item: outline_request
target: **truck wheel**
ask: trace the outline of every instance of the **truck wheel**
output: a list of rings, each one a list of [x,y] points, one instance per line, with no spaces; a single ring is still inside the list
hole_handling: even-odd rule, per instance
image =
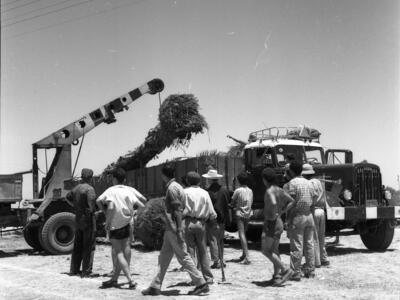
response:
[[[40,226],[37,226],[27,225],[23,231],[24,238],[27,244],[33,248],[34,250],[39,251],[43,250],[42,246],[41,246],[39,238]]]
[[[42,228],[40,238],[41,244],[45,250],[52,254],[67,254],[72,252],[73,248],[75,233],[75,214],[68,212],[62,212],[53,215],[45,222]]]
[[[376,227],[371,228],[365,233],[360,234],[361,239],[364,244],[369,250],[376,251],[383,251],[387,249],[390,245],[392,241],[394,234],[394,225],[392,220],[382,220]]]

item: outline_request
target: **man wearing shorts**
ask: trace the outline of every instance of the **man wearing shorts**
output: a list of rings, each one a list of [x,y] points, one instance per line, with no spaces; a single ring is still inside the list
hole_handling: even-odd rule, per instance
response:
[[[131,231],[131,224],[135,207],[143,207],[144,205],[138,198],[137,196],[139,192],[133,188],[123,184],[126,177],[125,171],[121,168],[117,168],[112,175],[113,186],[107,189],[96,201],[99,207],[105,211],[106,217],[106,230],[109,230],[109,236],[112,247],[113,255],[115,252],[116,260],[115,270],[110,280],[103,282],[102,286],[105,288],[114,287],[118,286],[117,282],[121,270],[123,271],[128,280],[130,290],[131,289],[135,289],[137,284],[132,281],[129,264],[131,253],[130,243]]]
[[[241,263],[247,265],[251,263],[249,258],[248,243],[247,245],[246,233],[248,225],[249,220],[252,212],[251,208],[253,200],[253,193],[251,189],[247,186],[248,180],[248,176],[246,172],[242,172],[236,177],[240,185],[234,192],[232,199],[232,206],[235,213],[236,220],[238,229],[239,237],[241,244],[242,250],[242,254],[237,261]]]
[[[283,223],[281,217],[282,214],[287,212],[293,205],[294,199],[281,188],[277,186],[277,177],[275,171],[269,167],[263,170],[262,176],[264,184],[266,187],[266,191],[264,197],[264,226],[262,236],[262,253],[273,263],[274,269],[272,280],[273,286],[280,286],[289,279],[293,272],[290,268],[285,266],[282,262],[279,255],[279,243],[281,235],[283,231]]]

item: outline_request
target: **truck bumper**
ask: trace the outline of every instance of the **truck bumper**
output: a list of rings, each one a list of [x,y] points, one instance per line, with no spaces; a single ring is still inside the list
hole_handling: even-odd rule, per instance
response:
[[[396,219],[400,218],[400,206],[387,206],[385,207],[331,207],[327,208],[327,220],[354,220],[358,219],[358,220],[381,219]]]

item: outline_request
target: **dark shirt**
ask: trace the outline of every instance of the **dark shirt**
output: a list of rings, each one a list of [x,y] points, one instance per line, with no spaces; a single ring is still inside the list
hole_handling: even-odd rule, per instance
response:
[[[217,223],[222,224],[227,224],[229,221],[229,209],[228,205],[230,201],[230,195],[227,189],[219,184],[219,183],[214,182],[209,186],[208,191],[215,210],[217,214]]]
[[[65,196],[68,200],[73,202],[76,218],[75,217],[76,224],[79,229],[85,229],[92,226],[93,219],[94,215],[94,212],[96,205],[95,203],[96,197],[95,191],[93,187],[87,183],[82,183],[74,187],[72,191],[71,191]],[[90,209],[89,202],[92,203],[92,209]]]

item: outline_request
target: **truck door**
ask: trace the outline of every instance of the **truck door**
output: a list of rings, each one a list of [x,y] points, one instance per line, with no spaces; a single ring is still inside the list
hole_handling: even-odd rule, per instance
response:
[[[325,153],[325,160],[327,164],[344,164],[353,163],[353,155],[351,150],[341,149],[328,149]]]

